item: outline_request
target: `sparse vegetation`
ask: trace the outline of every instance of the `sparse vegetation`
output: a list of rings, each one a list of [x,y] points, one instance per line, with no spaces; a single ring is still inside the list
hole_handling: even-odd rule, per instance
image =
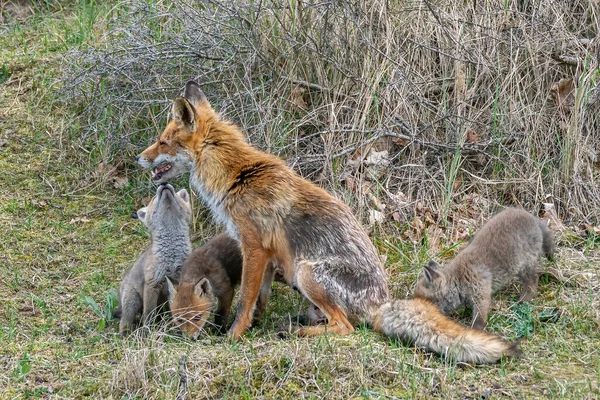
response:
[[[594,1],[402,2],[311,3],[291,0],[250,2],[156,0],[127,2],[82,0],[64,3],[12,1],[0,4],[0,241],[0,398],[176,398],[181,389],[181,355],[185,353],[188,398],[596,398],[600,396],[599,191],[598,77],[598,6]],[[154,139],[166,121],[170,100],[189,78],[199,79],[216,108],[241,125],[255,144],[288,159],[297,170],[355,205],[385,260],[393,294],[409,296],[422,263],[451,257],[500,205],[519,205],[549,217],[559,244],[555,263],[545,263],[539,293],[530,305],[516,305],[516,287],[498,295],[487,328],[512,340],[522,338],[523,357],[484,367],[457,365],[362,329],[348,337],[278,338],[274,332],[306,307],[295,292],[277,283],[264,321],[239,344],[209,335],[189,343],[163,324],[121,340],[110,313],[121,275],[138,256],[147,239],[145,229],[128,215],[146,202],[154,190],[147,176],[135,167],[132,156]],[[216,231],[198,200],[194,229],[205,239]]]

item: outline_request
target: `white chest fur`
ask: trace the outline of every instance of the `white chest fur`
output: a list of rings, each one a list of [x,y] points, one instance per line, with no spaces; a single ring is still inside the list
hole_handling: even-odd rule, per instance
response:
[[[207,190],[202,181],[196,177],[196,176],[192,171],[190,181],[191,186],[195,189],[198,194],[203,200],[206,206],[210,208],[215,223],[225,226],[229,235],[234,239],[239,240],[239,230],[223,206],[223,195],[217,195]]]

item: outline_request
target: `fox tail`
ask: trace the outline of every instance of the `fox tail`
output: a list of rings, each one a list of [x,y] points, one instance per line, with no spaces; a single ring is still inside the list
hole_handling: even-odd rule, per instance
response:
[[[518,342],[510,343],[495,335],[486,332],[468,328],[448,318],[432,303],[427,300],[419,298],[399,299],[384,303],[375,314],[373,320],[373,325],[376,330],[391,338],[395,338],[446,356],[457,361],[483,364],[496,362],[503,356],[519,356],[521,353],[518,347]]]

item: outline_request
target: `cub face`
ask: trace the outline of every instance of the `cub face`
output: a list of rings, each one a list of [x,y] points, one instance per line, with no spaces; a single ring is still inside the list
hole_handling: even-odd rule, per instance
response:
[[[173,324],[191,339],[197,339],[211,315],[216,301],[209,282],[206,278],[201,279],[196,285],[184,282],[174,285],[167,277],[167,282],[169,293],[169,302],[170,308],[173,318]]]
[[[155,232],[166,229],[169,232],[184,230],[188,230],[192,219],[192,212],[189,194],[185,188],[176,193],[173,187],[168,184],[158,186],[156,195],[151,200],[147,206],[137,211],[137,217],[151,232]]]
[[[460,293],[456,290],[451,290],[448,284],[447,279],[444,273],[444,268],[435,262],[431,260],[427,266],[423,266],[423,274],[417,282],[414,293],[416,297],[422,298],[430,301],[439,307],[444,314],[454,310],[460,306]]]
[[[152,170],[152,180],[157,183],[164,183],[185,173],[190,172],[202,152],[206,136],[212,121],[217,116],[199,87],[195,82],[190,81],[186,85],[184,96],[174,99],[172,111],[173,118],[168,124],[155,143],[150,146],[137,156],[137,161],[140,166]]]

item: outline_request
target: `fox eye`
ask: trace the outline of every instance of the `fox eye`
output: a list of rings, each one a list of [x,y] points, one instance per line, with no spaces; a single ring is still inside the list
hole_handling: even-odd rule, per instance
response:
[[[166,141],[161,140],[160,142],[159,140],[159,145],[162,146],[163,146],[167,145]]]
[[[197,322],[201,320],[202,318],[202,314],[199,314],[195,316],[192,319],[192,321]]]
[[[179,318],[175,318],[175,320],[178,324],[182,324],[185,323],[185,319],[181,318],[177,317]]]

